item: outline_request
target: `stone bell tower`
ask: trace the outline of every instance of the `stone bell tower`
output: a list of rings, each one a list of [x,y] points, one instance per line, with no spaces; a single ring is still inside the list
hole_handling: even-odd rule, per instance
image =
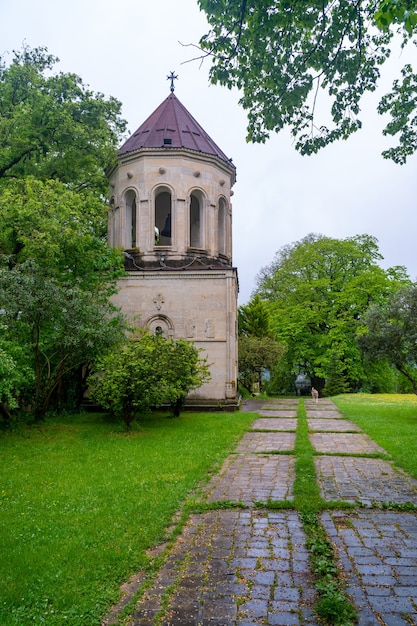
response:
[[[187,405],[232,408],[238,406],[237,379],[237,297],[238,287],[237,270],[232,265],[232,209],[230,200],[236,177],[236,168],[182,104],[174,93],[172,72],[171,77],[171,93],[123,145],[118,152],[117,162],[109,173],[110,191],[109,244],[124,249],[127,275],[118,282],[120,290],[114,300],[134,324],[148,328],[152,332],[162,332],[165,336],[190,340],[207,357],[212,379],[187,397]]]

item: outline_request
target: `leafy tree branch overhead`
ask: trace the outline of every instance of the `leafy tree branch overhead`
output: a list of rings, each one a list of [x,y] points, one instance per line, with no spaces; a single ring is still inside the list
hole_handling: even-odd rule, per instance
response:
[[[103,194],[107,193],[107,182],[104,171],[113,161],[127,123],[120,117],[121,103],[112,97],[106,98],[103,94],[92,92],[75,73],[53,73],[58,60],[44,48],[31,48],[27,46],[19,51],[14,51],[12,61],[7,65],[5,59],[0,56],[0,183],[30,175],[42,180],[55,179],[69,185],[75,190],[87,189]]]
[[[395,41],[400,37],[403,46],[416,44],[417,12],[415,0],[215,0],[199,0],[200,7],[206,14],[211,30],[199,40],[203,55],[212,58],[210,77],[212,82],[241,90],[240,103],[248,115],[248,142],[265,142],[272,132],[278,132],[288,125],[295,140],[295,147],[301,154],[310,155],[339,139],[346,139],[362,126],[360,115],[362,98],[366,93],[375,91],[383,65],[391,55]],[[410,65],[405,65],[391,92],[380,101],[378,113],[388,113],[392,117],[382,134],[398,137],[397,145],[383,152],[383,156],[401,164],[417,149],[417,76]],[[319,97],[328,107],[323,120],[319,120]]]

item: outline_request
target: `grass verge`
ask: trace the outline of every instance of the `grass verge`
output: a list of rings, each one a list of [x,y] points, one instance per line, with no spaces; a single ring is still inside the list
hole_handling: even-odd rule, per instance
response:
[[[185,413],[178,419],[170,419],[158,414],[147,416],[128,434],[104,414],[86,414],[50,420],[40,426],[0,434],[2,461],[0,468],[0,575],[2,582],[0,590],[0,623],[4,626],[19,626],[30,623],[48,626],[81,626],[98,625],[112,603],[118,600],[120,584],[128,579],[132,573],[151,568],[153,561],[145,554],[149,548],[166,539],[166,531],[175,513],[180,510],[188,495],[217,468],[254,419],[253,413]]]
[[[309,551],[311,566],[318,598],[314,607],[316,612],[325,622],[334,626],[349,626],[356,623],[357,616],[355,608],[344,591],[344,582],[337,566],[333,547],[319,519],[319,513],[326,506],[320,495],[319,488],[317,484],[314,463],[314,451],[308,435],[308,426],[303,399],[298,406],[298,423],[295,447],[296,461],[295,467],[294,500],[295,508],[299,511],[306,537],[306,546]]]
[[[415,435],[417,428],[417,396],[412,394],[407,395],[393,394],[347,394],[331,398],[348,419],[355,423],[385,450],[389,453],[395,464],[417,479],[417,439]]]

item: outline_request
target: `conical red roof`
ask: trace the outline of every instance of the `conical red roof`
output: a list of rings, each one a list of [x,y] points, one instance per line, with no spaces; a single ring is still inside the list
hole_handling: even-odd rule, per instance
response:
[[[118,154],[123,155],[144,148],[185,148],[216,156],[234,167],[230,160],[209,136],[172,92],[121,147]]]

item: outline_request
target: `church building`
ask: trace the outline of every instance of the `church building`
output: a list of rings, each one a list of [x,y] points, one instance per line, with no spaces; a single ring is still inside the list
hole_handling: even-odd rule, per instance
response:
[[[231,409],[238,407],[237,374],[237,301],[238,283],[237,270],[232,264],[232,215],[231,196],[236,177],[236,167],[203,129],[174,94],[173,73],[171,73],[171,93],[120,148],[115,166],[109,171],[110,195],[109,226],[109,244],[124,249],[126,274],[119,282],[119,293],[113,298],[132,323],[175,339],[187,339],[203,350],[200,355],[207,358],[212,380],[188,395],[186,404],[194,407]]]

